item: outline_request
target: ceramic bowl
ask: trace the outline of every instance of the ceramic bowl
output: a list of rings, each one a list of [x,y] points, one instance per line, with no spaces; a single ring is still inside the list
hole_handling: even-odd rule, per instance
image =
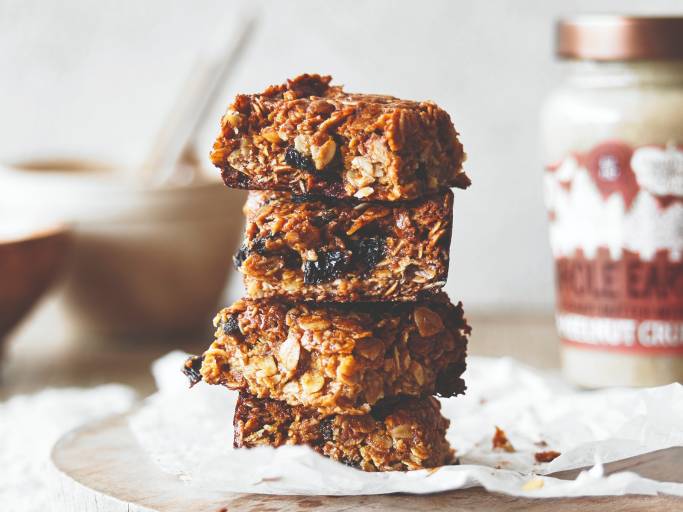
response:
[[[65,228],[57,226],[37,230],[28,228],[13,228],[11,233],[5,225],[0,230],[0,340],[5,339],[7,335],[31,309],[52,284],[63,269],[70,243],[70,236]]]
[[[67,224],[72,228],[73,251],[57,298],[64,307],[65,328],[91,343],[100,340],[168,339],[212,332],[211,320],[221,305],[221,297],[232,266],[232,255],[239,245],[243,224],[241,209],[246,194],[227,189],[219,180],[205,179],[179,185],[151,188],[130,179],[131,170],[112,168],[87,162],[54,161],[0,167],[0,218],[49,219]]]

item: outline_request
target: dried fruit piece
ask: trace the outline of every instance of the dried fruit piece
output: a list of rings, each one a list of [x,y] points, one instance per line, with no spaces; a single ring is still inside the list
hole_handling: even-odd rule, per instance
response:
[[[182,373],[187,377],[190,383],[190,387],[192,387],[202,380],[202,376],[200,372],[203,360],[203,356],[190,356],[185,362],[182,369]]]
[[[282,256],[284,262],[285,268],[292,269],[300,269],[302,264],[302,260],[300,254],[293,250],[287,250]]]
[[[306,261],[303,268],[304,274],[304,284],[318,284],[331,281],[340,276],[348,266],[348,258],[346,254],[340,251],[332,251],[328,252],[321,252],[317,253],[317,261]]]
[[[267,237],[260,237],[254,239],[251,243],[251,250],[257,254],[262,255],[266,255],[267,253],[266,249]]]
[[[225,322],[223,323],[222,328],[223,332],[228,335],[232,335],[241,334],[238,320],[237,315],[234,314],[229,316]]]
[[[352,253],[352,258],[354,265],[364,273],[372,271],[380,261],[384,260],[386,253],[386,237],[382,236],[373,236],[350,242]]]
[[[248,247],[244,244],[233,257],[233,262],[234,266],[238,271],[248,256]]]
[[[316,170],[315,164],[311,158],[303,154],[299,151],[293,146],[289,146],[286,151],[285,156],[285,162],[293,167],[307,171],[312,172]]]

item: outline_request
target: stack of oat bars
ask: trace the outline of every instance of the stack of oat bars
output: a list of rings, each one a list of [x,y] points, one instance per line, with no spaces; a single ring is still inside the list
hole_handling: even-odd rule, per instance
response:
[[[244,277],[247,297],[222,310],[215,318],[215,341],[202,356],[189,359],[184,370],[191,378],[240,391],[234,419],[236,447],[306,443],[325,456],[367,471],[410,470],[453,463],[454,453],[445,437],[450,422],[441,415],[439,402],[432,395],[450,397],[463,393],[468,326],[460,303],[454,306],[441,290],[447,278],[452,222],[453,187],[466,188],[470,181],[462,169],[464,153],[449,115],[433,103],[406,101],[387,96],[345,93],[340,86],[330,86],[330,76],[303,75],[254,95],[238,95],[222,119],[222,129],[210,157],[228,186],[250,190],[244,210],[247,219],[244,243],[233,261]]]

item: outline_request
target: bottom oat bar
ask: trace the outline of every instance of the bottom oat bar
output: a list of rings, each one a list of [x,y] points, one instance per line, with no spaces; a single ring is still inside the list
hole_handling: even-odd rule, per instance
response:
[[[413,470],[436,467],[455,462],[455,454],[445,437],[450,421],[441,415],[439,401],[432,397],[422,398],[404,398],[379,404],[367,415],[335,415],[321,418],[315,410],[270,399],[259,399],[245,393],[240,393],[235,412],[234,423],[235,430],[234,445],[237,448],[267,445],[276,447],[284,445],[307,444],[321,454],[348,465],[367,471]]]

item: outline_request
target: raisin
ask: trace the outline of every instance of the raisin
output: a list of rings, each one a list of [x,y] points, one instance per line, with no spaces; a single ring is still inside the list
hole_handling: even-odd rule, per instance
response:
[[[310,172],[314,172],[316,169],[314,163],[311,158],[303,154],[296,150],[294,146],[289,146],[286,150],[285,157],[285,161],[288,165]]]
[[[359,269],[362,274],[367,274],[381,261],[386,257],[386,239],[382,236],[374,236],[352,241],[350,243],[353,256],[352,259],[355,267]]]
[[[237,184],[239,188],[248,189],[250,185],[251,184],[250,179],[246,174],[239,172],[237,175]]]
[[[344,463],[342,464],[352,467],[357,468],[359,467],[359,463],[353,460],[352,458],[344,456],[339,459],[339,462]]]
[[[222,329],[224,333],[230,335],[241,334],[238,320],[237,315],[233,314],[228,317],[228,319],[222,324]]]
[[[325,225],[331,222],[337,216],[333,210],[323,210],[321,214],[317,216],[310,219],[310,223],[316,227],[320,228]]]
[[[333,280],[340,276],[348,266],[348,258],[346,254],[340,251],[331,251],[327,252],[319,252],[317,261],[306,261],[303,268],[304,274],[304,284],[318,284],[328,282]]]
[[[185,362],[182,369],[182,373],[187,377],[190,383],[190,387],[192,387],[200,381],[202,380],[202,376],[200,372],[204,356],[190,356]]]
[[[249,254],[248,248],[244,244],[233,257],[233,261],[234,267],[238,270],[242,265],[244,261],[245,261]]]
[[[300,269],[302,264],[302,259],[299,253],[290,249],[289,251],[285,252],[282,257],[286,268],[291,269]]]
[[[327,417],[320,421],[320,431],[323,441],[328,442],[333,442],[334,440],[333,421],[333,417]]]
[[[251,250],[260,255],[266,255],[266,247],[267,237],[261,237],[253,240],[251,244]]]

